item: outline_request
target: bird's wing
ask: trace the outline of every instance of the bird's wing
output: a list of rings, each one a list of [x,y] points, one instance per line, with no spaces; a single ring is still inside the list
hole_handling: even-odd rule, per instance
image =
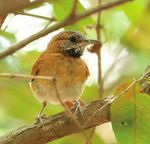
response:
[[[42,55],[44,54],[40,55],[40,56],[34,64],[32,68],[31,75],[35,75],[33,76],[39,75],[37,74],[41,71],[40,70],[42,67],[45,60],[44,56]],[[33,78],[32,81],[34,80]]]

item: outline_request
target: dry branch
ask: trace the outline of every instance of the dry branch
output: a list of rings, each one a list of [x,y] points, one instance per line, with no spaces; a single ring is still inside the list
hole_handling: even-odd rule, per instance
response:
[[[28,126],[25,126],[13,131],[6,135],[1,137],[0,140],[0,144],[44,144],[51,141],[55,140],[62,137],[80,132],[80,130],[76,125],[72,119],[68,114],[67,112],[63,112],[49,117],[45,120],[44,121],[44,129],[39,123],[37,124],[32,124]],[[104,104],[110,100],[110,99],[105,98],[105,99],[95,101],[83,107],[83,115],[82,117],[80,113],[76,115],[77,119],[78,122],[83,126],[89,118],[93,113],[93,111],[97,111],[97,109],[100,109]],[[101,111],[97,112],[97,113],[93,119],[83,128],[84,130],[92,127],[97,126],[106,122],[110,121],[109,113],[110,107],[110,105],[108,105]]]
[[[52,32],[59,29],[59,28],[74,24],[75,23],[82,19],[91,15],[95,13],[100,12],[107,9],[120,5],[129,1],[132,1],[130,0],[117,0],[119,1],[108,3],[109,4],[104,4],[100,6],[98,6],[94,8],[87,10],[83,13],[79,14],[75,14],[73,18],[72,15],[69,14],[69,17],[68,17],[62,21],[59,22],[46,29],[42,30],[35,34],[34,34],[27,38],[12,46],[11,46],[6,50],[0,53],[0,59],[1,59],[16,52],[18,50],[22,48],[28,44],[34,41],[35,40],[40,38],[50,33],[51,32]]]
[[[50,21],[51,22],[52,22],[57,20],[53,17],[49,17],[38,15],[33,14],[22,11],[16,11],[12,13],[15,13],[13,14],[21,15],[28,16],[41,19]]]
[[[20,10],[34,5],[40,3],[44,1],[45,0],[36,0],[32,2],[29,1],[31,0],[7,0],[9,1],[4,0],[0,0],[0,16],[2,16],[7,15],[7,14],[17,10]]]
[[[95,54],[97,54],[98,66],[98,90],[99,98],[102,98],[103,96],[103,88],[102,73],[102,64],[101,59],[102,61],[101,54],[101,49],[102,45],[98,44],[100,45],[97,45],[98,50],[99,49],[98,53]],[[102,30],[101,23],[101,13],[99,12],[97,17],[96,32],[97,36],[97,40],[101,41],[101,28]],[[98,0],[99,5],[103,4],[102,3],[102,0]]]
[[[54,79],[54,77],[48,76],[37,76],[24,74],[10,73],[0,73],[0,77],[4,77],[13,78],[28,79],[31,79],[29,80],[34,79],[39,79],[52,80]]]

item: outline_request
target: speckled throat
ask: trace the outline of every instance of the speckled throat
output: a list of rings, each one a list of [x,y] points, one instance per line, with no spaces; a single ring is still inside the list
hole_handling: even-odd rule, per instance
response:
[[[82,56],[83,52],[83,50],[79,47],[77,48],[71,47],[67,48],[64,48],[62,52],[66,55],[69,56],[74,57],[78,57]]]

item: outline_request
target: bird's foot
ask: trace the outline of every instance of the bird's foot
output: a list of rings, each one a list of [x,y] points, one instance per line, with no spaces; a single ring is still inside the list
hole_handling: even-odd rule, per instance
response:
[[[75,116],[79,114],[82,116],[83,116],[83,113],[81,108],[84,104],[82,101],[78,100],[74,101],[66,101],[64,102],[68,109],[72,111],[72,112]]]
[[[44,113],[44,115],[38,115],[36,118],[36,123],[35,121],[36,124],[39,123],[44,127],[44,120],[48,118],[47,117]]]
[[[75,101],[74,108],[73,106],[74,111],[74,115],[80,114],[83,118],[83,114],[82,109],[81,107],[83,106],[83,103],[80,101]]]

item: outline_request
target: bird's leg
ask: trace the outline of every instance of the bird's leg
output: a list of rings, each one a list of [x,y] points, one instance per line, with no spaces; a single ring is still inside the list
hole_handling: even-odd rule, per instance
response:
[[[41,123],[44,127],[43,120],[45,117],[45,115],[42,115],[45,108],[47,104],[47,102],[45,100],[42,104],[41,110],[40,111],[37,117],[37,122]]]
[[[42,117],[43,112],[47,104],[47,102],[45,100],[42,104],[42,105],[41,109],[39,113],[39,117]]]

